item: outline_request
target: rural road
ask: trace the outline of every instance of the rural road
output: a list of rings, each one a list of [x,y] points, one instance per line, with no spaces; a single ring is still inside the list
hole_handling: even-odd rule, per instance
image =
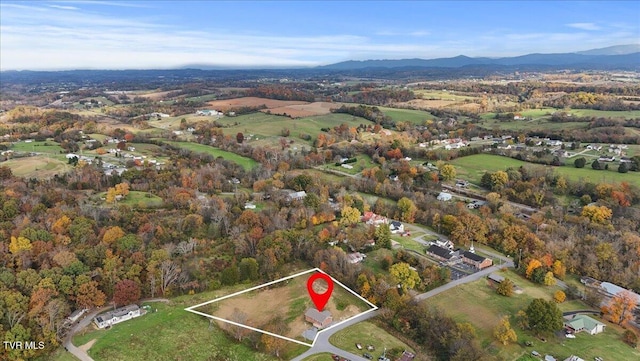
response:
[[[94,318],[99,314],[113,308],[111,304],[110,306],[105,306],[101,308],[92,310],[87,314],[77,323],[73,326],[64,340],[63,345],[67,351],[74,355],[78,359],[82,361],[94,361],[85,351],[72,344],[72,339],[75,334],[91,324]],[[141,300],[140,303],[147,302],[164,302],[166,303],[171,302],[167,299],[163,298],[154,298],[152,299]]]
[[[365,358],[340,349],[330,344],[329,339],[333,334],[347,327],[374,317],[378,314],[377,309],[376,311],[357,317],[350,321],[335,327],[326,330],[319,333],[313,347],[308,350],[304,353],[291,360],[294,361],[301,361],[314,354],[322,353],[326,352],[338,355],[353,361],[367,361]],[[505,263],[501,265],[495,265],[473,274],[451,282],[427,292],[419,294],[414,297],[417,301],[422,301],[462,284],[473,282],[482,278],[493,272],[497,271],[503,267],[514,267],[512,260],[499,254],[492,252],[483,250],[483,252],[497,258],[502,259]]]

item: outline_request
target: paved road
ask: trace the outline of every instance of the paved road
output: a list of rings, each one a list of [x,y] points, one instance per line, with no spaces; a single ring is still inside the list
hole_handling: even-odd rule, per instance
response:
[[[72,343],[72,339],[75,334],[91,324],[93,320],[98,314],[106,311],[114,307],[111,305],[96,309],[95,309],[86,314],[81,320],[72,327],[67,336],[64,340],[63,344],[66,350],[72,354],[78,359],[82,361],[94,361],[85,351],[77,347]],[[168,299],[162,298],[156,298],[152,299],[146,299],[139,302],[163,302],[167,303],[170,302]]]
[[[342,350],[330,344],[329,339],[333,334],[356,323],[369,319],[377,315],[379,311],[375,311],[358,317],[346,323],[319,333],[313,347],[291,361],[301,361],[305,358],[314,354],[326,352],[338,355],[351,360],[360,361],[368,361],[364,358]],[[495,265],[473,274],[451,282],[427,292],[414,296],[416,300],[421,301],[434,296],[462,284],[473,282],[501,269],[503,267],[514,267],[512,260],[499,254],[489,251],[482,251],[489,255],[503,260],[505,263],[501,265]]]

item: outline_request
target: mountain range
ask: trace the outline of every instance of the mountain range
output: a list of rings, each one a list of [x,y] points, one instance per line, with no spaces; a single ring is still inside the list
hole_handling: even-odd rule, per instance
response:
[[[630,45],[622,45],[571,53],[541,54],[537,53],[511,57],[494,58],[484,57],[470,57],[462,55],[449,58],[423,59],[418,58],[393,60],[367,60],[361,61],[351,60],[318,67],[319,69],[332,70],[350,70],[384,68],[390,69],[395,68],[455,68],[471,66],[504,66],[508,67],[519,66],[546,66],[553,67],[606,68],[635,69],[640,68],[640,44],[632,44]]]

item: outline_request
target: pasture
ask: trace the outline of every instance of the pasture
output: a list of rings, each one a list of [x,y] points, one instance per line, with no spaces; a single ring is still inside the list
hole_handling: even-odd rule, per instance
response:
[[[222,100],[217,100],[208,102],[207,105],[213,109],[225,112],[230,109],[241,107],[255,107],[264,105],[268,109],[300,104],[308,104],[308,102],[302,101],[287,101],[254,97],[240,97],[242,98],[237,98]]]
[[[24,152],[26,153],[31,152],[40,153],[57,154],[66,153],[62,147],[56,142],[52,140],[45,141],[39,141],[27,142],[21,141],[13,144],[10,149],[16,152]]]
[[[384,114],[392,118],[396,122],[408,122],[417,125],[423,125],[428,120],[434,120],[435,118],[432,114],[426,111],[421,110],[405,109],[396,108],[378,107]]]
[[[243,167],[244,169],[249,170],[257,166],[258,162],[250,158],[241,156],[237,154],[219,149],[214,147],[197,143],[187,142],[183,142],[167,141],[166,143],[173,145],[177,147],[189,150],[193,152],[205,154],[210,155],[214,157],[221,157],[227,160],[234,162],[239,165]]]
[[[10,168],[15,176],[28,178],[32,177],[41,178],[46,178],[54,176],[56,174],[62,174],[73,168],[65,162],[57,159],[43,156],[34,156],[32,157],[16,158],[0,163],[0,165],[6,166]]]
[[[456,168],[459,177],[479,185],[482,175],[486,172],[493,172],[510,168],[517,168],[521,166],[532,167],[543,167],[552,168],[556,173],[565,177],[569,180],[575,182],[612,183],[626,182],[640,186],[640,174],[637,172],[617,173],[617,165],[611,165],[609,170],[594,170],[588,165],[584,168],[578,169],[572,165],[573,160],[569,158],[568,165],[556,167],[534,164],[503,156],[484,154],[480,154],[460,158],[450,161]]]
[[[523,278],[511,271],[507,271],[501,275],[509,278],[525,292],[521,294],[516,294],[511,297],[505,297],[497,294],[493,288],[488,285],[488,281],[484,279],[455,287],[429,299],[429,304],[436,306],[459,322],[468,322],[473,325],[483,348],[488,351],[498,359],[513,360],[534,350],[543,354],[550,354],[561,360],[575,354],[586,360],[591,360],[598,356],[614,360],[637,360],[640,356],[640,351],[633,349],[621,342],[622,329],[616,325],[603,321],[607,326],[605,332],[597,335],[590,335],[583,333],[578,333],[576,339],[566,339],[562,336],[552,336],[544,343],[519,327],[515,318],[516,313],[520,310],[525,309],[534,298],[543,298],[550,301],[558,287],[537,285]],[[511,324],[518,336],[518,342],[505,346],[497,344],[493,339],[492,330],[499,321],[505,315],[510,317]],[[589,307],[577,301],[561,303],[558,307],[563,311],[579,309],[589,309]],[[524,342],[528,340],[534,342],[534,347],[525,347]]]

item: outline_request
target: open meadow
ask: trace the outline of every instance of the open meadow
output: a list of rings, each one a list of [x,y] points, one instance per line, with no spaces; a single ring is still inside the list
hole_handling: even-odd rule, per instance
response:
[[[236,163],[241,166],[247,170],[249,170],[257,166],[259,164],[256,161],[250,158],[241,156],[237,154],[219,149],[214,147],[197,143],[187,142],[183,142],[167,141],[167,143],[180,148],[186,149],[193,152],[205,154],[210,155],[214,157],[221,157],[225,159]]]
[[[47,156],[34,156],[32,157],[14,158],[0,163],[1,166],[6,166],[11,169],[13,174],[20,177],[26,177],[47,178],[52,177],[57,174],[63,174],[72,168],[64,161]]]
[[[640,359],[640,351],[632,348],[622,342],[621,337],[623,329],[607,321],[599,320],[607,325],[604,333],[593,335],[578,333],[575,339],[567,339],[563,336],[551,336],[544,342],[518,327],[515,316],[518,311],[525,309],[534,298],[552,299],[554,292],[560,288],[556,286],[546,286],[535,284],[510,271],[498,273],[509,278],[518,286],[523,289],[523,293],[507,297],[498,295],[487,279],[483,279],[456,287],[433,297],[428,300],[429,304],[439,307],[447,314],[459,322],[468,322],[473,325],[483,348],[500,360],[514,360],[521,356],[535,350],[543,354],[550,354],[560,360],[576,355],[586,360],[592,360],[596,357],[602,357],[607,360],[630,361]],[[518,335],[518,342],[504,346],[494,341],[492,330],[503,316],[509,316],[511,325]],[[559,308],[564,312],[574,310],[591,309],[577,300],[560,304]],[[533,347],[524,346],[525,341],[533,342]]]
[[[303,332],[313,326],[304,319],[305,310],[315,307],[308,295],[306,282],[311,273],[298,276],[285,281],[279,282],[273,285],[233,296],[229,298],[198,307],[195,310],[228,320],[234,320],[234,314],[241,312],[245,314],[243,323],[259,329],[264,329],[266,325],[279,318],[286,322],[287,328],[281,335],[290,338],[310,342],[302,337]],[[334,288],[331,297],[326,305],[325,310],[330,311],[334,322],[339,322],[357,315],[371,308],[363,301],[338,284],[334,282]],[[318,294],[325,293],[327,287],[317,282],[313,286]],[[230,326],[220,321],[219,326],[224,329]]]
[[[456,166],[458,177],[462,178],[479,185],[482,175],[486,172],[494,172],[500,170],[505,170],[510,167],[517,168],[521,166],[530,167],[545,167],[552,168],[556,173],[565,177],[569,180],[574,182],[613,183],[626,182],[640,186],[640,175],[636,172],[620,173],[616,172],[617,166],[613,166],[611,170],[596,170],[592,169],[588,166],[584,168],[575,168],[570,161],[568,165],[555,167],[529,163],[511,158],[496,155],[484,154],[480,154],[457,158],[450,163]]]
[[[411,352],[415,351],[398,339],[373,323],[365,321],[353,325],[338,332],[331,336],[329,340],[331,344],[339,348],[357,355],[363,353],[363,350],[359,350],[355,344],[360,344],[364,347],[371,345],[375,347],[375,351],[367,351],[371,354],[377,356],[381,354],[385,349],[390,350],[394,348],[399,348]]]

